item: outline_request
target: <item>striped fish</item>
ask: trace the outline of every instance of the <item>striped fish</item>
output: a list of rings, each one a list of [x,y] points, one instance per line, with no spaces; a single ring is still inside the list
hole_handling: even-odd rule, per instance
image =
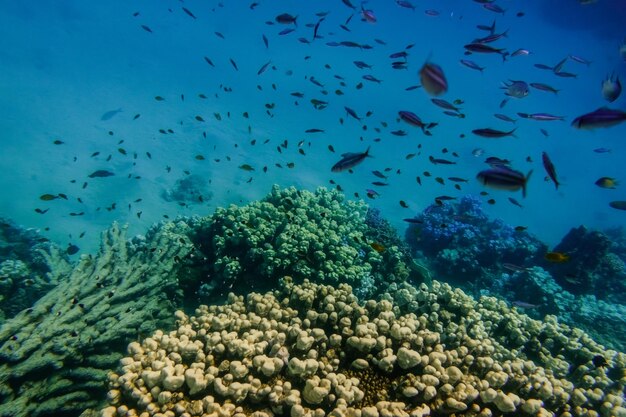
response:
[[[446,93],[448,88],[448,84],[444,73],[440,66],[432,63],[426,62],[420,70],[419,73],[422,86],[430,95],[437,96]]]
[[[477,176],[477,179],[484,185],[496,189],[515,191],[521,189],[524,197],[526,196],[526,185],[532,173],[532,169],[526,176],[520,172],[504,166],[499,166],[491,169],[480,171]]]
[[[370,147],[368,147],[366,151],[361,153],[346,153],[342,154],[342,159],[335,164],[331,169],[332,172],[342,172],[346,170],[350,169],[357,165],[361,163],[365,158],[370,156],[369,153]]]

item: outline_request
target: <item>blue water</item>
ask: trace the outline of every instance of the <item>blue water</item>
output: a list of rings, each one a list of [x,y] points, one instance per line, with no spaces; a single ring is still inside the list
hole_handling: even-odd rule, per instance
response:
[[[357,192],[402,231],[405,226],[401,219],[417,214],[441,195],[461,196],[486,190],[475,178],[487,155],[508,158],[522,173],[534,169],[525,200],[519,193],[486,189],[497,204],[484,206],[489,214],[513,225],[521,225],[552,246],[572,227],[582,224],[601,229],[626,224],[626,213],[608,207],[611,200],[626,200],[623,185],[609,191],[593,184],[601,176],[624,179],[626,125],[584,132],[569,125],[572,119],[606,104],[599,89],[602,81],[612,73],[626,80],[626,64],[619,54],[619,46],[625,36],[626,6],[619,0],[582,5],[572,0],[541,2],[502,1],[505,15],[495,14],[473,1],[415,1],[416,10],[401,8],[391,1],[372,0],[365,5],[376,14],[377,23],[362,22],[358,9],[348,25],[350,33],[339,28],[353,12],[340,1],[262,1],[252,10],[249,2],[184,1],[36,2],[1,2],[0,9],[0,123],[1,140],[0,213],[25,226],[37,228],[59,244],[76,243],[84,253],[97,247],[98,233],[115,220],[129,224],[130,234],[141,233],[165,215],[211,214],[215,207],[262,198],[274,183],[313,189],[334,179],[350,198]],[[427,59],[442,67],[450,87],[442,99],[463,101],[464,120],[444,115],[422,88],[406,92],[405,88],[419,83],[418,71]],[[508,30],[508,36],[493,45],[511,51],[526,47],[532,54],[503,60],[497,55],[463,55],[463,45],[488,33],[476,29],[477,24],[490,25],[495,18],[497,33]],[[185,170],[211,181],[203,201],[183,207],[160,196],[186,175]],[[501,110],[501,83],[510,79],[546,83],[560,90],[557,95],[532,89],[528,97],[512,100]],[[354,174],[329,172],[341,153],[362,151],[371,146],[372,157],[354,169]],[[514,125],[495,119],[494,112],[517,118],[516,112],[544,112],[565,116],[565,121],[543,122],[520,120]],[[577,79],[561,78],[533,66],[538,63],[554,65],[570,53],[593,62],[588,66],[569,60],[562,70],[578,74]],[[425,121],[439,123],[431,137],[397,119],[398,110],[411,110]],[[470,134],[472,129],[487,127],[505,130],[517,127],[517,138],[487,139]],[[562,184],[558,191],[545,178],[540,153],[549,153]],[[389,55],[410,45],[407,70],[392,70]],[[312,39],[316,12],[329,12],[318,31],[322,38],[305,45],[298,38]],[[326,46],[327,42],[348,40],[374,46],[369,50]],[[264,23],[285,12],[298,16],[297,26]],[[372,171],[390,168],[388,186],[374,188]],[[458,192],[447,179],[444,187],[433,178],[455,176],[470,179]],[[485,67],[483,74],[460,65],[459,59],[470,59]],[[116,176],[90,179],[86,176],[98,169],[111,170]],[[39,195],[65,193],[69,200],[40,201]],[[428,156],[455,160],[457,165],[432,165]],[[329,102],[327,109],[315,110],[309,101],[314,98]],[[363,119],[362,124],[346,115],[344,105],[353,108]],[[358,70],[352,62],[365,60],[374,69]],[[100,116],[119,107],[122,111],[104,122]],[[323,84],[328,96],[306,78],[312,76]],[[369,187],[382,194],[372,201],[365,196]],[[368,73],[383,81],[379,85],[360,78]],[[524,204],[522,210],[508,202],[509,195]],[[269,60],[272,66],[260,76],[256,71]],[[624,110],[624,96],[609,106]],[[410,133],[403,138],[389,133],[399,128]],[[305,134],[308,128],[323,128],[325,133]],[[482,158],[471,155],[474,148],[486,150]],[[265,103],[275,103],[271,118],[266,112]],[[288,139],[288,147],[278,154],[277,145]],[[597,154],[593,148],[611,148],[611,153]],[[296,31],[282,36],[277,34],[290,26]],[[251,164],[255,171],[240,170],[242,164]],[[198,18],[194,20],[182,10],[183,5]],[[158,129],[173,129],[175,134],[160,134]],[[301,100],[289,94],[298,91],[305,95]],[[211,68],[203,59],[206,55],[216,66]],[[425,9],[437,10],[437,17],[425,13]],[[414,159],[404,159],[409,153],[420,153]],[[399,200],[407,201],[409,209],[400,207]],[[262,34],[269,39],[269,49],[263,43]],[[230,94],[219,87],[232,87]]]

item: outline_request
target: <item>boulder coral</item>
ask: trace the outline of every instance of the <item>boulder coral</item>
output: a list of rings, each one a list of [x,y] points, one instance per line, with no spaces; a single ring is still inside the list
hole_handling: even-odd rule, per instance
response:
[[[230,294],[226,305],[200,306],[191,317],[180,311],[176,313],[178,327],[171,332],[158,331],[141,342],[132,342],[128,348],[128,356],[121,360],[121,373],[110,375],[109,406],[101,410],[100,417],[246,416],[265,417],[274,415],[297,417],[350,416],[373,417],[445,415],[466,416],[625,416],[624,398],[626,355],[612,351],[607,351],[582,336],[572,341],[574,331],[551,321],[539,322],[528,319],[494,299],[474,301],[459,290],[438,282],[416,288],[404,284],[377,301],[370,300],[360,305],[347,284],[332,286],[305,282],[299,286],[286,276],[277,290],[264,294],[252,293],[244,297]],[[595,367],[592,362],[598,354],[607,360],[606,366]],[[536,360],[527,356],[524,347],[535,344]]]

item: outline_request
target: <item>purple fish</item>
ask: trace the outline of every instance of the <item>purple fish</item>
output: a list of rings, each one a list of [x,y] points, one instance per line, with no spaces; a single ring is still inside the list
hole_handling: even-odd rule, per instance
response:
[[[591,129],[601,127],[610,127],[618,124],[626,120],[626,112],[616,109],[611,109],[606,107],[602,107],[594,111],[580,116],[574,119],[572,126],[581,129]]]
[[[535,113],[531,114],[518,112],[517,114],[522,118],[534,120],[539,121],[560,121],[564,120],[564,116],[558,116],[546,113]]]

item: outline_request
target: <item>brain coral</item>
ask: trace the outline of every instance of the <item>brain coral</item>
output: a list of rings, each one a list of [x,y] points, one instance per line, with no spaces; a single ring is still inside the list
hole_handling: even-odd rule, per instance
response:
[[[293,188],[282,189],[274,185],[270,194],[263,199],[241,207],[233,205],[227,208],[218,208],[213,215],[198,220],[194,227],[193,241],[203,254],[198,260],[205,268],[203,277],[190,276],[189,285],[203,285],[210,290],[262,288],[272,288],[278,277],[289,275],[297,279],[310,278],[318,282],[334,283],[341,280],[357,286],[364,279],[372,276],[380,281],[406,279],[409,274],[410,260],[396,245],[376,241],[381,234],[366,222],[367,206],[362,202],[345,201],[341,193],[320,187],[314,193]],[[372,248],[373,243],[383,244],[383,249],[378,251]]]
[[[221,306],[200,306],[193,317],[177,312],[178,328],[168,333],[158,331],[141,343],[131,343],[120,374],[110,376],[109,406],[101,411],[101,417],[122,416],[238,416],[344,416],[369,417],[442,415],[471,416],[515,415],[520,416],[625,416],[623,401],[625,354],[600,351],[598,346],[581,338],[574,342],[578,351],[578,363],[568,363],[559,351],[558,344],[567,342],[563,329],[550,322],[534,324],[495,300],[486,298],[477,304],[460,291],[436,282],[430,287],[399,287],[380,302],[371,300],[360,306],[349,285],[342,284],[337,287],[313,284],[307,281],[297,286],[287,277],[281,283],[281,289],[262,295],[254,292],[246,297],[230,295],[228,304]],[[520,350],[541,329],[547,348],[536,350],[541,357],[534,363]],[[416,313],[402,313],[391,300],[396,296],[404,301],[403,308],[413,308]],[[600,352],[609,363],[597,369],[590,362]],[[519,325],[527,326],[532,330],[518,329]],[[467,320],[451,320],[465,315]]]

